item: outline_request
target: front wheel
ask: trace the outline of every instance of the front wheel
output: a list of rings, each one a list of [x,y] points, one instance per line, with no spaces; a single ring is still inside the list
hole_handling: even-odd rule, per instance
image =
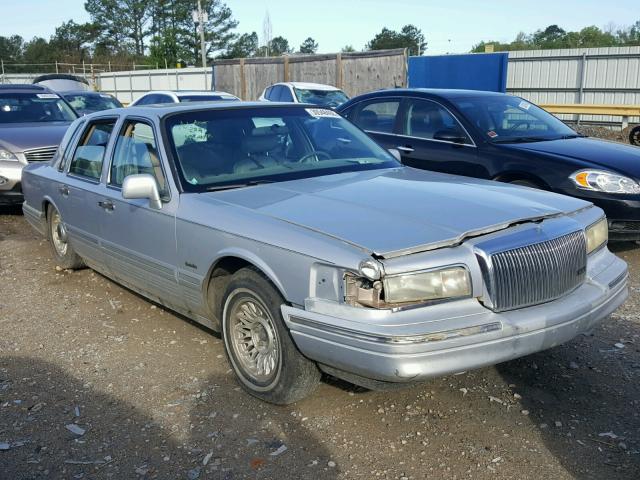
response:
[[[56,264],[63,269],[76,269],[84,267],[84,263],[80,256],[75,252],[69,243],[66,228],[59,213],[55,207],[49,205],[47,209],[47,238],[49,242],[54,259]]]
[[[295,402],[307,396],[315,389],[320,379],[320,373],[315,363],[304,357],[297,349],[284,323],[280,309],[284,300],[277,290],[262,274],[251,268],[244,268],[235,273],[226,290],[223,312],[223,322],[222,329],[226,352],[230,363],[242,387],[252,395],[265,401],[277,404],[287,404]]]

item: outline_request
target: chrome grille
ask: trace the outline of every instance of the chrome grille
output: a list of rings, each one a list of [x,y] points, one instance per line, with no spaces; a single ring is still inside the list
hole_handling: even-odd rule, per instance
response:
[[[496,312],[526,307],[554,300],[577,288],[585,280],[587,259],[585,238],[583,231],[578,231],[546,241],[492,254],[480,259],[491,305],[486,305]]]
[[[57,146],[53,146],[51,147],[46,147],[27,150],[24,151],[25,158],[29,162],[39,162],[50,161],[53,157],[57,149]]]

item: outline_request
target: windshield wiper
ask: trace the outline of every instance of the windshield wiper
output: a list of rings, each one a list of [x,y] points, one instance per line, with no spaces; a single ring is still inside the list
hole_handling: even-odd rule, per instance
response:
[[[540,137],[528,137],[514,137],[498,139],[493,140],[492,143],[526,143],[546,141],[551,140],[550,138]]]
[[[216,185],[210,186],[205,188],[205,191],[209,192],[235,189],[266,184],[275,183],[271,180],[252,180],[244,183],[232,184],[220,185]]]
[[[577,133],[573,134],[564,135],[557,138],[560,139],[566,139],[581,138],[585,138],[588,136],[583,134]]]

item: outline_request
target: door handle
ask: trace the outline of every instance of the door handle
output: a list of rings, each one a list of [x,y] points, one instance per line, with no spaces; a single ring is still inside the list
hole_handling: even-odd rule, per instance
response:
[[[414,148],[413,148],[409,146],[397,146],[396,149],[403,153],[410,153],[414,152]]]
[[[64,185],[58,188],[59,193],[63,196],[66,197],[68,196],[70,192],[68,186]]]
[[[104,209],[109,211],[113,211],[115,207],[115,206],[112,201],[107,200],[103,201],[99,201],[97,205]]]

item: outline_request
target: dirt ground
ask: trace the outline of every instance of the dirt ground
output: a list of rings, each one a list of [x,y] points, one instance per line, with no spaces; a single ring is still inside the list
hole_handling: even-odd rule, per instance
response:
[[[312,397],[286,408],[264,404],[241,391],[226,362],[220,338],[180,317],[149,302],[88,269],[69,273],[56,271],[45,240],[32,231],[20,214],[0,214],[0,479],[253,479],[570,479],[639,479],[640,471],[640,248],[630,244],[614,245],[615,252],[631,264],[631,296],[626,305],[598,328],[594,336],[579,338],[566,345],[506,364],[431,381],[410,389],[375,393],[327,378]]]

